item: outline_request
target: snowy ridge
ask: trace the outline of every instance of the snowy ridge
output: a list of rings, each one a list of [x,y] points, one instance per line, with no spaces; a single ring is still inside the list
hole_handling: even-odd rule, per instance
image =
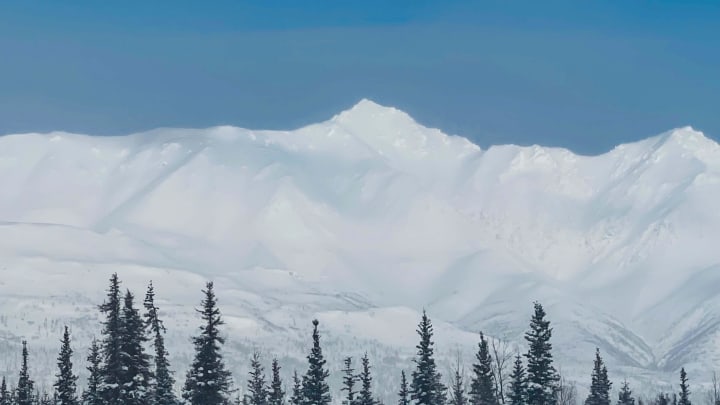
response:
[[[172,334],[170,351],[181,377],[191,349],[187,339],[196,324],[192,310],[204,280],[215,279],[238,372],[246,367],[246,354],[257,346],[279,354],[288,368],[300,365],[311,317],[319,316],[337,369],[341,357],[358,350],[357,340],[373,345],[379,373],[393,373],[409,363],[419,309],[426,307],[438,325],[438,345],[450,363],[458,348],[471,358],[478,330],[521,344],[534,299],[544,302],[555,327],[554,342],[563,371],[585,383],[595,345],[605,353],[614,381],[627,377],[662,382],[684,364],[696,381],[708,381],[708,371],[720,364],[720,293],[720,255],[715,245],[720,236],[720,145],[687,126],[639,142],[622,145],[599,156],[579,156],[565,149],[506,145],[482,149],[464,138],[423,127],[402,111],[365,100],[327,121],[292,131],[255,131],[227,126],[204,129],[163,129],[120,137],[95,137],[65,133],[8,135],[0,137],[0,313],[0,352],[14,353],[23,335],[46,350],[49,377],[62,323],[72,324],[82,346],[100,329],[93,324],[108,275],[114,271],[139,293],[152,278]],[[378,381],[396,381],[397,375],[390,374]]]

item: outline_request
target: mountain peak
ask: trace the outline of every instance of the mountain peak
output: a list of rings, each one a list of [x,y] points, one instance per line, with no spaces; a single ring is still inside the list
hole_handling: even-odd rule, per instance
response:
[[[351,135],[371,150],[380,155],[394,161],[422,159],[431,158],[441,160],[453,161],[459,157],[480,149],[466,139],[461,137],[447,135],[438,129],[425,127],[417,122],[408,114],[396,108],[381,105],[371,100],[364,98],[352,107],[334,116],[330,121],[332,125]]]
[[[658,137],[660,143],[665,149],[669,148],[673,148],[695,154],[705,156],[709,153],[717,152],[720,148],[717,142],[705,136],[703,132],[696,130],[690,126],[686,126],[668,131],[662,134]]]
[[[703,132],[696,130],[691,126],[683,126],[685,127],[676,128],[672,130],[668,131],[662,135],[666,138],[666,140],[680,143],[684,144],[693,143],[703,143],[711,140],[705,136]]]
[[[373,108],[378,109],[394,109],[391,107],[384,106],[370,99],[366,98],[363,98],[355,104],[351,109]]]
[[[611,153],[619,152],[626,153],[633,151],[630,156],[634,154],[659,157],[660,156],[678,156],[697,159],[706,163],[712,162],[716,162],[720,156],[720,145],[714,140],[705,136],[703,132],[697,130],[690,126],[685,126],[670,130],[655,136],[640,141],[618,145]]]
[[[375,120],[383,116],[395,115],[402,116],[405,120],[414,124],[415,122],[408,114],[396,108],[382,105],[375,102],[367,98],[363,98],[350,108],[338,114],[334,117],[334,120],[342,122],[349,121],[360,121]]]

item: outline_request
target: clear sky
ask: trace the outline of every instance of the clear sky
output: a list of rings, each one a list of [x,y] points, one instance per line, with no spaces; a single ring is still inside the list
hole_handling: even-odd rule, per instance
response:
[[[252,128],[288,129],[323,120],[365,97],[406,111],[423,124],[468,137],[482,146],[501,143],[540,144],[567,147],[581,153],[601,153],[618,143],[640,139],[674,127],[690,125],[717,139],[720,135],[720,1],[411,1],[279,0],[247,1],[59,1],[5,0],[0,3],[0,133],[59,130],[105,135],[120,134],[165,126],[200,127],[229,124]]]

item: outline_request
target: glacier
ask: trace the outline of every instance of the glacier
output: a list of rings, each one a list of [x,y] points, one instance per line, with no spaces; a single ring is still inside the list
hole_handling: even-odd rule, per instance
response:
[[[327,121],[290,131],[251,130],[227,126],[199,129],[164,128],[125,136],[101,137],[59,132],[0,136],[0,351],[0,373],[14,381],[21,339],[28,338],[35,378],[49,387],[63,324],[72,326],[77,368],[83,367],[87,344],[100,330],[97,310],[110,274],[117,271],[124,285],[140,295],[152,279],[168,329],[169,350],[180,382],[191,355],[190,337],[199,323],[194,312],[205,280],[214,280],[226,324],[228,363],[239,385],[244,384],[251,351],[280,357],[286,382],[293,368],[302,373],[313,318],[319,318],[325,351],[336,382],[343,356],[370,353],[382,397],[393,398],[401,368],[410,369],[419,314],[426,308],[435,324],[437,347],[447,377],[458,356],[469,369],[480,330],[520,351],[534,300],[544,304],[554,328],[553,345],[561,373],[587,386],[595,347],[601,349],[616,387],[625,377],[641,390],[675,390],[677,370],[684,365],[696,387],[708,382],[720,358],[720,210],[720,145],[690,127],[680,128],[594,156],[582,156],[557,147],[502,145],[484,149],[465,138],[424,127],[402,111],[364,100]]]

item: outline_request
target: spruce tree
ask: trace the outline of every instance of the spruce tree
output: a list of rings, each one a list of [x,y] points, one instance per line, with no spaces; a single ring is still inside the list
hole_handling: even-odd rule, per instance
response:
[[[11,395],[9,391],[8,390],[6,381],[5,377],[2,377],[2,381],[0,384],[0,405],[10,405],[11,403]]]
[[[303,405],[303,400],[302,385],[300,377],[298,375],[297,371],[294,371],[293,376],[293,383],[292,394],[290,400],[290,405]]]
[[[87,358],[88,364],[87,370],[89,374],[85,390],[83,391],[82,398],[82,405],[103,405],[104,403],[100,390],[103,380],[100,348],[96,339],[93,339],[90,347],[89,354]]]
[[[318,320],[313,320],[313,332],[312,336],[313,342],[313,346],[309,355],[307,356],[309,367],[307,372],[303,378],[302,387],[303,405],[321,405],[331,403],[330,390],[327,381],[330,372],[325,369],[326,361],[323,356],[320,344],[320,336],[318,330]]]
[[[201,315],[204,324],[200,327],[200,334],[193,338],[195,356],[187,376],[183,391],[183,398],[191,405],[223,405],[229,400],[230,378],[230,373],[226,370],[220,350],[221,346],[225,341],[220,335],[219,327],[223,324],[214,291],[212,282],[208,282],[203,292],[205,296],[198,311]]]
[[[100,394],[106,405],[124,405],[121,401],[122,378],[123,372],[122,349],[122,321],[120,287],[120,282],[116,273],[111,276],[106,301],[99,308],[101,313],[105,315],[102,332],[103,338],[101,350],[103,367],[102,374],[103,382],[99,386]]]
[[[410,405],[410,394],[407,379],[404,369],[401,373],[400,389],[398,393],[399,400],[398,401],[398,405]]]
[[[656,405],[670,405],[671,403],[671,401],[668,395],[664,393],[660,393],[657,398],[656,401]]]
[[[34,381],[30,378],[29,371],[27,341],[22,341],[22,358],[21,369],[19,374],[19,378],[16,390],[15,403],[17,405],[33,405],[35,400],[34,389]]]
[[[470,401],[471,405],[498,405],[496,394],[492,362],[492,359],[487,340],[481,331],[480,336],[480,341],[478,345],[478,351],[476,354],[476,362],[473,366],[473,377],[471,382]]]
[[[254,352],[251,361],[249,376],[247,383],[248,391],[249,392],[248,399],[250,405],[267,405],[267,393],[264,369],[260,361],[260,356],[258,352]]]
[[[178,403],[174,390],[174,385],[175,381],[170,370],[170,364],[168,358],[168,353],[165,347],[164,339],[165,327],[159,317],[159,309],[154,303],[155,296],[154,287],[150,281],[146,294],[144,302],[145,314],[145,327],[151,338],[153,344],[154,354],[154,366],[152,374],[153,379],[151,385],[150,401],[155,405],[174,405]]]
[[[9,405],[17,405],[17,391],[15,387],[11,385],[8,389],[9,393],[8,395]]]
[[[607,370],[600,355],[599,349],[596,349],[596,356],[594,361],[594,365],[591,377],[590,393],[585,402],[586,405],[610,405],[610,391],[612,384],[608,379]]]
[[[618,405],[635,405],[635,400],[632,395],[632,391],[630,389],[629,384],[626,379],[622,385],[621,389],[618,395]]]
[[[352,366],[352,357],[346,357],[344,360],[344,367],[342,370],[343,375],[342,386],[341,391],[345,391],[345,398],[342,402],[343,405],[355,405],[355,396],[356,394],[355,389],[355,385],[357,378],[354,368]]]
[[[508,401],[508,405],[522,405],[526,404],[526,396],[527,384],[526,380],[525,369],[523,366],[521,355],[517,353],[512,372],[510,376],[510,383],[508,389],[508,393],[507,397]]]
[[[678,405],[691,405],[691,402],[689,398],[690,392],[687,375],[684,369],[685,368],[681,368],[680,375],[680,391],[679,396]]]
[[[121,365],[122,363],[120,397],[122,405],[146,405],[150,399],[150,385],[151,381],[149,355],[145,353],[144,344],[147,339],[145,333],[145,326],[138,310],[134,306],[134,295],[128,290],[125,295],[122,312],[121,335]]]
[[[453,377],[451,380],[450,397],[448,401],[449,405],[467,405],[468,401],[465,394],[464,382],[463,381],[463,376],[461,372],[459,362],[456,366],[455,372]]]
[[[437,367],[435,362],[432,335],[433,337],[433,330],[432,323],[424,310],[421,321],[418,327],[417,332],[420,337],[420,341],[416,347],[417,351],[415,360],[416,368],[412,373],[411,392],[411,398],[416,401],[416,405],[435,405],[444,404],[446,399],[445,388],[441,382],[441,374],[437,371]]]
[[[527,381],[526,400],[529,405],[552,405],[556,403],[555,395],[557,388],[558,375],[553,365],[552,348],[550,341],[552,334],[552,330],[550,327],[550,322],[545,319],[546,314],[541,304],[535,301],[534,306],[534,313],[531,319],[530,326],[530,330],[526,333],[525,338],[529,346],[528,353],[525,355],[527,359]]]
[[[282,381],[280,376],[280,372],[281,368],[277,359],[278,358],[274,358],[271,365],[272,373],[272,377],[270,385],[268,392],[268,405],[284,405],[285,401],[285,393],[283,389]]]
[[[359,405],[376,405],[376,401],[374,398],[372,391],[372,381],[371,368],[367,354],[366,352],[361,360],[362,370],[358,378],[361,385],[360,391],[358,393],[356,404]]]
[[[77,376],[73,375],[72,354],[73,352],[71,346],[69,328],[65,326],[62,340],[61,341],[61,347],[57,361],[58,371],[54,385],[57,398],[56,405],[78,405],[77,390]]]
[[[47,392],[43,392],[41,396],[38,392],[36,395],[36,399],[37,397],[36,403],[39,405],[53,405],[57,399],[58,398],[51,398],[49,394]]]

